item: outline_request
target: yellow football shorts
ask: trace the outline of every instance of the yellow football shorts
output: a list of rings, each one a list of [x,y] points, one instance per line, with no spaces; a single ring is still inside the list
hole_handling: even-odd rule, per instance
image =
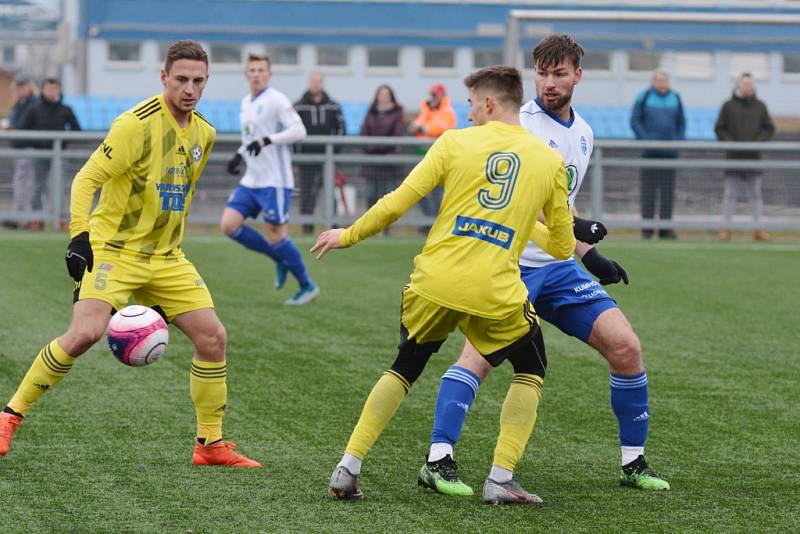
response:
[[[482,355],[487,356],[507,347],[530,332],[538,323],[532,304],[528,301],[520,305],[517,311],[504,318],[498,319],[488,319],[438,305],[414,292],[410,287],[406,286],[403,291],[401,323],[408,331],[408,339],[415,340],[417,344],[445,340],[452,331],[458,328],[478,351]]]
[[[153,259],[148,263],[142,263],[133,257],[122,254],[117,255],[100,252],[94,255],[94,264],[92,272],[85,272],[77,294],[77,300],[90,299],[98,299],[109,303],[116,311],[127,305],[131,297],[137,304],[160,308],[169,321],[180,314],[199,309],[214,307],[212,298],[203,280],[191,262],[184,258],[164,260],[160,258]]]

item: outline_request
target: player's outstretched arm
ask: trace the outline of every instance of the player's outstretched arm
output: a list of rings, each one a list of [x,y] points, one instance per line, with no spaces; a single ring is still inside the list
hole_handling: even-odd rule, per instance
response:
[[[345,248],[341,241],[341,234],[346,230],[340,229],[332,229],[323,232],[319,235],[316,242],[309,251],[312,253],[318,252],[316,259],[318,260],[324,257],[328,250],[339,248]]]

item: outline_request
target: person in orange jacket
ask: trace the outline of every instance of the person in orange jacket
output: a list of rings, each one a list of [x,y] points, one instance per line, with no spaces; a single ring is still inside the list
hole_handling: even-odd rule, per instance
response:
[[[430,99],[424,100],[420,103],[420,113],[409,127],[411,133],[420,138],[438,138],[444,131],[455,127],[457,122],[456,116],[446,92],[445,87],[441,84],[434,84],[430,90]]]
[[[410,132],[420,138],[438,138],[444,131],[456,127],[457,119],[449,98],[446,94],[446,88],[441,84],[434,84],[430,89],[430,99],[420,102],[420,113],[408,128]],[[441,189],[437,188],[432,194],[422,199],[419,203],[420,208],[425,216],[432,217],[437,214],[442,195]],[[430,226],[426,225],[419,228],[420,233],[425,234],[430,230]],[[427,151],[423,149],[420,153]]]

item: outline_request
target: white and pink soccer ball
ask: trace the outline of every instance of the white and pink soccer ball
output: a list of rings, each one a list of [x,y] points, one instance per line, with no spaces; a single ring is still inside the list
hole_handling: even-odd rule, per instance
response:
[[[169,336],[167,324],[158,312],[149,307],[138,305],[132,305],[124,308],[116,313],[111,319],[108,326],[107,335],[110,350],[121,363],[134,367],[147,365],[159,359],[165,353]]]

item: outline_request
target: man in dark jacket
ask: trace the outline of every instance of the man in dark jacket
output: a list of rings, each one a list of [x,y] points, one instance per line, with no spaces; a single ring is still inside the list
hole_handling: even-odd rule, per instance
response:
[[[324,76],[318,72],[313,72],[309,75],[308,84],[308,89],[294,105],[295,109],[299,114],[306,129],[308,136],[321,135],[345,135],[345,123],[340,105],[329,97],[324,90]],[[322,181],[322,164],[302,164],[298,168],[301,198],[300,211],[301,215],[310,215],[314,213],[317,197]],[[323,153],[325,147],[321,145],[300,145],[298,153]],[[303,233],[308,234],[313,233],[314,227],[310,224],[303,224]]]
[[[13,185],[13,206],[15,211],[22,212],[32,211],[32,205],[35,177],[33,166],[33,161],[29,158],[18,158],[14,160]],[[15,131],[21,128],[22,121],[29,110],[37,104],[39,100],[34,93],[34,84],[27,76],[18,75],[15,81],[16,99],[15,103],[11,110],[10,119],[10,128]],[[18,228],[19,222],[15,220],[3,221],[3,226],[9,228]],[[19,141],[12,141],[10,146],[19,148],[25,146]]]
[[[40,101],[28,111],[23,118],[19,128],[23,130],[56,131],[77,131],[81,129],[72,109],[61,102],[62,98],[59,80],[49,78],[43,81]],[[42,209],[43,195],[47,188],[51,162],[50,158],[38,158],[34,160],[35,176],[35,184],[32,202],[32,210],[37,211]],[[28,141],[25,146],[41,149],[50,149],[53,145],[53,141],[44,140]],[[41,222],[35,221],[30,224],[33,229],[41,229]]]
[[[654,73],[652,85],[638,96],[633,108],[631,119],[631,126],[637,139],[650,140],[681,140],[685,138],[685,117],[680,96],[670,88],[670,80],[666,72],[658,70]],[[654,219],[656,195],[658,193],[660,206],[659,215],[662,221],[672,219],[675,182],[675,168],[642,168],[641,173],[641,194],[640,198],[641,214],[643,219]],[[665,150],[649,149],[642,152],[642,158],[678,158],[678,152],[674,150]],[[659,229],[659,237],[673,240],[676,236],[672,229]],[[642,234],[645,239],[652,238],[653,228],[642,228]]]
[[[775,128],[765,104],[755,96],[754,81],[751,74],[745,72],[740,78],[733,96],[723,104],[714,130],[720,141],[739,141],[746,142],[767,141],[773,136]],[[759,222],[762,213],[763,203],[761,187],[762,177],[759,171],[752,169],[728,169],[725,173],[725,180],[723,200],[723,216],[726,223],[731,222],[737,199],[739,186],[745,184],[749,189],[753,219],[755,223]],[[746,151],[729,151],[728,159],[756,160],[761,158],[760,152]],[[770,236],[764,230],[755,229],[753,236],[755,240],[769,240]],[[730,240],[732,235],[728,229],[719,234],[720,240]]]

